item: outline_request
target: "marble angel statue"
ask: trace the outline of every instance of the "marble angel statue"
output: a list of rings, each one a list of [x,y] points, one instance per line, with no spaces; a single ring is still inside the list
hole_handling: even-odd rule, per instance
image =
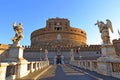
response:
[[[13,28],[15,32],[15,35],[12,39],[14,45],[19,45],[20,41],[24,36],[23,34],[23,30],[22,23],[20,23],[19,22],[18,27],[14,21],[13,26]]]
[[[98,22],[94,25],[98,25],[99,30],[101,34],[101,38],[103,42],[103,44],[110,44],[110,40],[109,29],[110,29],[113,34],[112,24],[110,20],[108,19],[106,19],[106,25],[105,23],[101,21],[96,21]]]

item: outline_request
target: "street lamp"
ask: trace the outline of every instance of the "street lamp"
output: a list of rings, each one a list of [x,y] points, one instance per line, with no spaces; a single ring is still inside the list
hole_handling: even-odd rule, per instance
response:
[[[78,52],[80,52],[80,46],[78,49]]]
[[[41,58],[41,54],[42,48],[40,48],[40,62],[42,59]]]
[[[82,57],[82,56],[79,56],[81,61]]]
[[[80,46],[78,49],[78,55],[80,56]],[[81,59],[82,58],[80,58],[80,59]]]

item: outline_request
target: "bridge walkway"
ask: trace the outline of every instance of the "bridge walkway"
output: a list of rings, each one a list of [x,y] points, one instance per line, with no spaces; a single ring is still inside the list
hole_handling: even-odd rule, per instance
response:
[[[87,70],[75,67],[75,66],[68,65],[64,65],[58,64],[59,65],[54,65],[42,75],[37,79],[40,80],[120,80],[118,79],[113,77],[101,75],[95,72],[94,72]]]

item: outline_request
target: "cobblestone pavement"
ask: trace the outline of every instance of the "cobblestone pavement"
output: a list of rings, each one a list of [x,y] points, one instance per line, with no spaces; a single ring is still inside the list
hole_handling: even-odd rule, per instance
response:
[[[45,73],[41,76],[40,75],[39,80],[119,80],[119,79],[111,77],[105,76],[98,74],[97,73],[82,69],[72,66],[68,65],[52,65],[54,66]]]

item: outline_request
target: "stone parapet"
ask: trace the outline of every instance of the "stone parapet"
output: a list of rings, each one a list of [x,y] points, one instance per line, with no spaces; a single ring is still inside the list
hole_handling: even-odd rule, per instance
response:
[[[100,74],[110,76],[115,77],[119,79],[120,79],[120,61],[111,61],[107,62],[103,61],[91,60],[75,60],[70,62],[71,65],[86,69],[91,70],[89,71],[94,71]]]
[[[9,62],[11,63],[8,62],[0,63],[0,80],[19,80],[25,76],[26,76],[30,73],[38,70],[44,68],[49,65],[49,61],[37,61],[35,62],[20,62],[22,63],[14,62]]]

